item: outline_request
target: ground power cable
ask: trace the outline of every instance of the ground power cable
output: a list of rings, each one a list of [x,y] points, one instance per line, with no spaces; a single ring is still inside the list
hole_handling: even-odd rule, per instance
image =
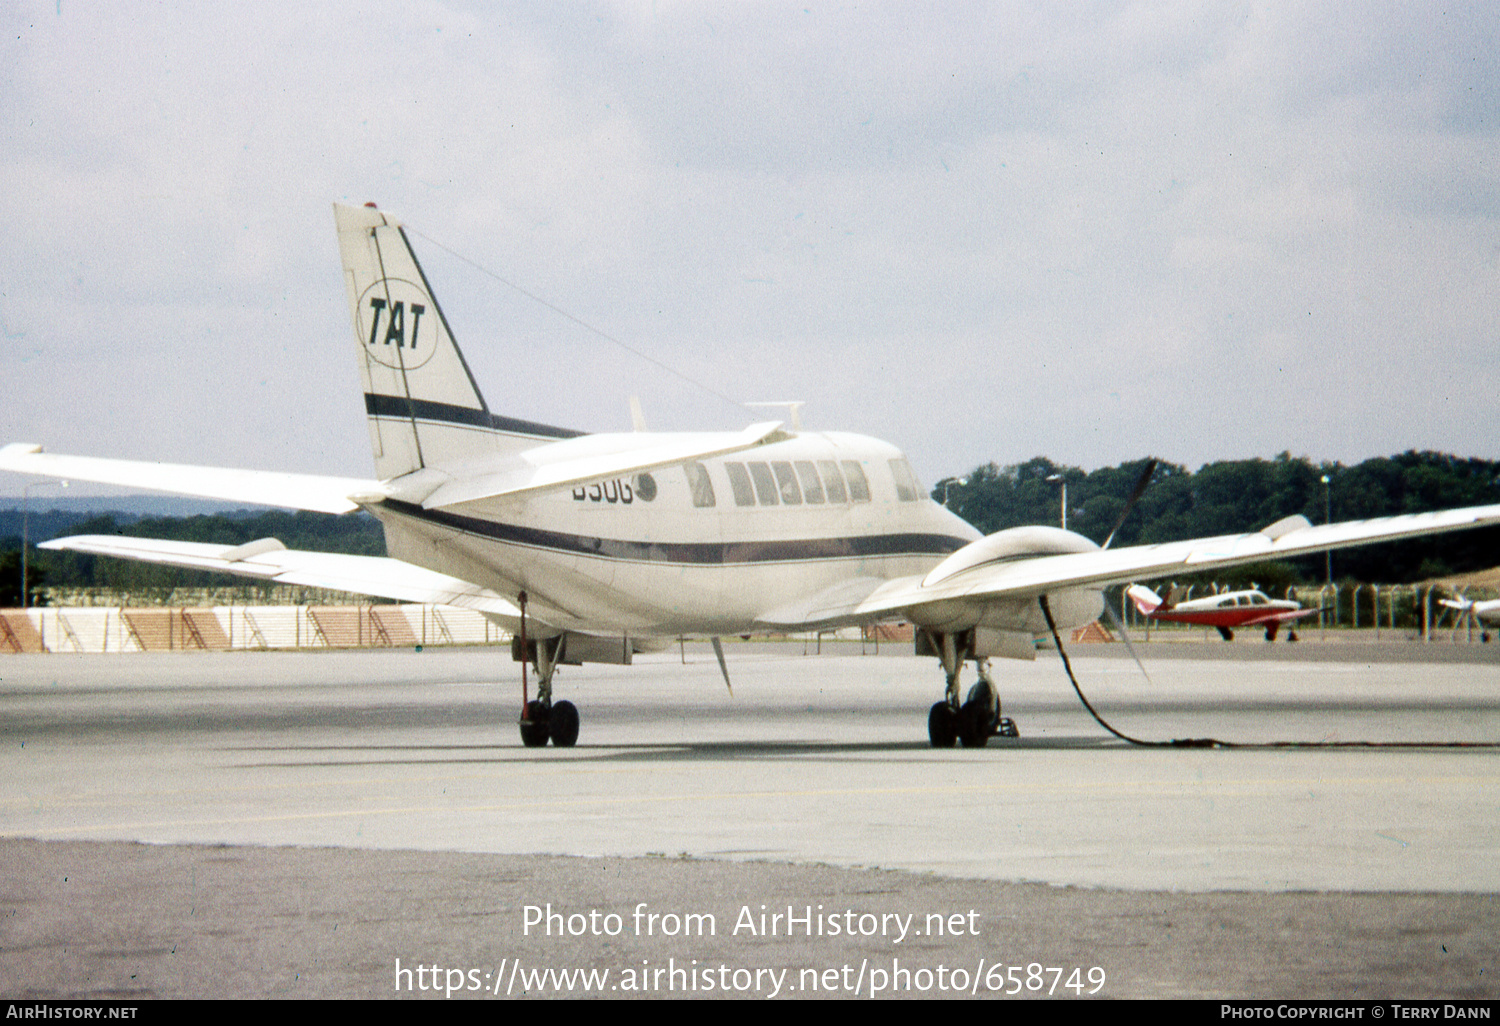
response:
[[[1039,598],[1039,603],[1069,679],[1080,701],[1096,722],[1111,734],[1135,746],[1150,748],[1280,749],[1321,748],[1409,748],[1432,749],[1500,749],[1500,742],[1486,741],[1471,742],[1457,741],[1299,741],[1233,742],[1210,738],[1192,738],[1161,741],[1144,740],[1127,735],[1104,720],[1085,696],[1077,680],[1053,619],[1047,596],[1043,594]]]

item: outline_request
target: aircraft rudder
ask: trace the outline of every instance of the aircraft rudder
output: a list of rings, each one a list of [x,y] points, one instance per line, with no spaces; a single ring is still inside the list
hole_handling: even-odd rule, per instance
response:
[[[334,210],[339,243],[378,476],[387,480],[432,464],[495,452],[496,440],[488,407],[457,345],[399,220],[373,206],[356,207],[335,203]]]
[[[1127,594],[1142,614],[1148,615],[1157,609],[1162,605],[1162,600],[1156,593],[1146,586],[1136,584],[1130,586],[1127,590]]]

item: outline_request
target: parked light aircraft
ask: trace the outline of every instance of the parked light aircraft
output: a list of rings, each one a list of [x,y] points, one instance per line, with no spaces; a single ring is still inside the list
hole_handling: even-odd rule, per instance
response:
[[[878,439],[764,422],[733,433],[582,433],[494,413],[476,385],[400,223],[375,207],[334,206],[376,472],[369,480],[222,469],[56,455],[24,442],[0,448],[0,469],[316,511],[367,510],[384,525],[388,558],[291,551],[274,539],[224,546],[112,536],[78,536],[47,543],[50,547],[236,574],[271,582],[336,588],[369,595],[474,608],[516,634],[511,653],[522,665],[521,738],[528,746],[575,744],[580,720],[572,702],[554,700],[553,677],[559,664],[628,663],[647,642],[686,635],[710,637],[727,680],[719,638],[726,634],[799,631],[904,620],[915,625],[918,651],[939,658],[946,688],[928,715],[933,746],[982,745],[1003,725],[989,661],[993,657],[1035,658],[1037,638],[1095,620],[1107,585],[1500,522],[1500,505],[1319,526],[1293,516],[1256,533],[1114,549],[1065,530],[1037,525],[984,536],[926,496],[902,452]],[[963,696],[959,676],[971,661],[979,681]],[[537,695],[529,695],[528,665],[537,672]]]
[[[1227,592],[1203,598],[1177,602],[1172,592],[1164,599],[1145,586],[1136,584],[1127,588],[1127,594],[1142,614],[1154,620],[1214,626],[1226,641],[1232,641],[1234,627],[1264,626],[1266,641],[1274,641],[1281,625],[1295,623],[1297,619],[1320,614],[1320,609],[1305,609],[1296,601],[1271,599],[1258,590]],[[1296,640],[1293,631],[1289,640]]]
[[[1467,616],[1480,623],[1490,626],[1500,626],[1500,599],[1478,601],[1461,598],[1457,600],[1441,599],[1442,606],[1457,610],[1461,616]],[[1487,642],[1489,638],[1488,632],[1482,632],[1482,640]]]

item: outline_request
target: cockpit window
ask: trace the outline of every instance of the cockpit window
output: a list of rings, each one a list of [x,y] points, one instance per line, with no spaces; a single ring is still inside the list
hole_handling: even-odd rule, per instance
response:
[[[749,475],[743,463],[737,462],[725,462],[725,468],[729,477],[736,505],[742,507],[755,505],[754,493]]]
[[[832,503],[846,503],[848,499],[843,476],[840,471],[836,462],[832,460],[820,460],[818,465],[826,490],[828,501]]]
[[[815,465],[810,461],[797,461],[795,465],[801,483],[805,501],[810,504],[820,504],[824,502],[824,494]]]
[[[871,496],[867,479],[859,462],[851,460],[846,460],[842,462],[842,467],[847,478],[850,498],[852,502],[871,502]]]
[[[764,506],[773,506],[779,503],[777,487],[768,463],[759,461],[747,463],[749,471],[754,482],[755,488],[760,504]]]
[[[921,486],[918,482],[912,469],[905,458],[890,459],[889,464],[895,483],[898,499],[905,502],[918,501],[922,496]]]
[[[779,490],[780,500],[787,505],[800,505],[802,501],[802,494],[791,463],[787,461],[777,461],[772,463]]]
[[[696,462],[687,462],[684,466],[692,497],[693,505],[699,508],[710,508],[716,506],[716,499],[711,479],[703,464]]]

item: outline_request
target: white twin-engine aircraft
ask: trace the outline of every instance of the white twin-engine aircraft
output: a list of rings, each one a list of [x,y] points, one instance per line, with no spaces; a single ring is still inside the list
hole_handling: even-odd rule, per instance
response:
[[[1016,528],[985,537],[925,495],[901,451],[873,438],[760,422],[737,432],[584,434],[493,413],[472,377],[400,223],[373,206],[334,206],[377,478],[366,480],[182,466],[55,455],[22,443],[0,448],[0,469],[317,511],[367,510],[383,523],[389,558],[292,551],[273,538],[226,547],[115,536],[78,536],[47,543],[51,547],[391,598],[474,608],[515,634],[513,657],[522,662],[521,738],[527,746],[575,744],[580,721],[573,703],[553,700],[557,665],[587,661],[624,664],[650,643],[686,635],[711,637],[722,669],[721,635],[811,630],[901,620],[915,624],[918,652],[937,656],[946,674],[946,692],[928,714],[931,744],[981,746],[998,733],[1014,735],[988,670],[991,657],[1035,658],[1036,638],[1086,624],[1100,615],[1105,585],[1500,522],[1500,505],[1314,527],[1299,515],[1252,534],[1116,549],[1050,526]],[[975,662],[979,681],[963,696],[959,675],[967,662]],[[527,664],[537,671],[535,698],[527,694]]]

